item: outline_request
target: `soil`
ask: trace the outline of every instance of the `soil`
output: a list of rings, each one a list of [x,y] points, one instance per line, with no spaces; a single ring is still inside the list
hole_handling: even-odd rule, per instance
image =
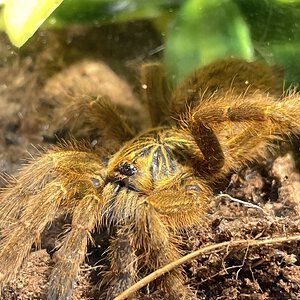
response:
[[[59,122],[53,114],[54,104],[51,100],[64,93],[64,89],[73,94],[98,94],[104,90],[118,105],[135,108],[143,113],[139,92],[139,66],[145,61],[161,58],[162,53],[158,50],[163,43],[163,39],[148,22],[135,22],[126,24],[96,27],[73,27],[63,30],[41,31],[32,38],[22,49],[13,48],[3,34],[0,38],[0,170],[2,175],[1,185],[5,186],[6,174],[15,174],[26,158],[37,153],[39,147],[47,147],[56,142],[57,127]],[[208,244],[239,239],[265,239],[278,236],[287,236],[300,233],[300,204],[299,143],[296,138],[293,144],[283,143],[281,152],[260,163],[254,164],[229,176],[215,188],[215,198],[211,200],[202,226],[195,227],[182,234],[182,250],[185,255]],[[300,240],[265,246],[242,248],[210,252],[184,265],[189,284],[195,288],[200,299],[300,299]],[[55,244],[54,238],[62,229],[62,220],[58,218],[43,238],[41,248],[31,253],[17,280],[4,288],[1,299],[8,300],[46,299],[47,283],[53,262],[51,250]],[[91,259],[82,268],[73,294],[72,299],[101,299],[101,289],[94,284],[100,279]],[[107,239],[100,239],[96,241],[99,249],[90,249],[90,256],[96,260],[97,256],[107,245]],[[228,199],[230,196],[253,204],[252,208]]]

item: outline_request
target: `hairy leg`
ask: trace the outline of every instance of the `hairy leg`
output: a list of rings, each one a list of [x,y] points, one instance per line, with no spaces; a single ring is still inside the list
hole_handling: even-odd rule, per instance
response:
[[[176,237],[179,230],[201,222],[207,203],[212,195],[210,190],[197,178],[191,176],[178,181],[175,185],[163,187],[149,195],[139,209],[137,216],[137,221],[141,224],[136,228],[142,228],[135,236],[139,236],[139,241],[143,240],[143,247],[147,247],[144,251],[149,255],[146,260],[149,271],[153,271],[167,264],[180,258],[179,242]],[[184,284],[185,278],[182,269],[178,268],[165,275],[162,279],[158,280],[158,287],[164,292],[164,299],[197,299],[196,295],[189,287]],[[144,229],[141,225],[144,224]]]
[[[23,209],[21,217],[10,222],[6,222],[6,226],[1,230],[0,253],[0,262],[1,266],[0,277],[0,288],[7,283],[15,278],[24,260],[29,254],[31,247],[34,242],[38,243],[40,238],[41,233],[49,222],[53,219],[63,197],[63,192],[59,186],[54,183],[48,184],[47,189],[51,190],[51,194],[44,190],[37,195],[33,195],[27,198],[29,203]]]
[[[113,299],[122,292],[131,286],[137,281],[138,265],[138,260],[136,252],[136,249],[134,249],[134,245],[132,233],[132,228],[125,226],[118,229],[116,233],[115,237],[111,242],[109,250],[110,270],[107,272],[105,280],[108,283],[109,287],[106,293],[106,300]]]
[[[91,232],[99,222],[101,217],[101,209],[103,206],[103,199],[93,194],[85,196],[83,199],[78,199],[78,204],[75,208],[72,214],[72,221],[69,229],[65,234],[60,244],[59,249],[54,255],[55,263],[49,281],[49,286],[47,300],[62,300],[71,299],[72,291],[77,278],[81,263],[84,261],[86,253],[88,241],[91,239]]]
[[[231,90],[237,95],[251,95],[256,93],[260,93],[266,96],[269,94],[279,98],[282,94],[284,85],[282,72],[278,69],[259,62],[248,62],[242,59],[234,58],[228,58],[215,61],[193,72],[177,86],[173,94],[171,105],[171,112],[176,115],[184,113],[187,107],[194,108],[198,105],[200,101],[206,100],[212,98],[217,99],[224,96],[227,92]]]
[[[223,174],[229,170],[233,164],[237,167],[241,166],[248,162],[253,160],[264,154],[264,150],[270,145],[272,141],[278,140],[300,132],[300,124],[298,120],[300,113],[300,95],[297,93],[293,93],[284,97],[279,101],[274,101],[274,99],[259,94],[246,97],[237,96],[229,92],[227,95],[218,99],[203,101],[184,118],[185,125],[195,137],[196,142],[203,153],[204,159],[212,156],[210,169],[213,170],[212,174],[217,177]],[[200,134],[203,127],[213,135],[205,134]],[[199,161],[198,165],[202,166],[208,162]],[[205,145],[211,145],[207,148]],[[223,148],[220,147],[221,143]]]
[[[96,97],[79,95],[80,96],[67,96],[61,99],[61,98],[54,111],[54,119],[53,124],[55,124],[56,135],[64,137],[64,133],[68,131],[68,134],[77,138],[86,138],[90,137],[95,138],[99,137],[107,142],[104,144],[109,144],[108,149],[114,148],[112,152],[117,150],[124,141],[128,141],[133,137],[140,128],[140,123],[137,119],[135,122],[129,123],[130,119],[129,117],[130,113],[136,116],[140,116],[136,111],[130,112],[129,108],[122,111],[120,107],[118,107],[106,96],[100,96]]]
[[[33,243],[39,244],[41,234],[49,223],[53,220],[59,208],[66,212],[74,213],[73,220],[74,226],[79,225],[78,216],[80,208],[86,203],[88,208],[88,202],[85,197],[91,195],[97,200],[103,184],[101,173],[103,169],[98,156],[93,153],[87,152],[88,149],[83,146],[74,145],[69,144],[64,147],[57,147],[51,150],[32,161],[22,170],[14,182],[9,186],[3,190],[0,196],[0,208],[1,230],[0,253],[1,274],[0,281],[2,286],[6,283],[14,279],[22,264],[28,255]],[[71,230],[62,244],[61,249],[69,249],[69,242],[75,232]],[[82,226],[90,228],[93,224],[92,219],[85,223]],[[98,201],[94,208],[98,205]]]
[[[169,109],[170,90],[163,68],[162,64],[158,62],[151,62],[142,65],[141,70],[141,80],[142,92],[145,102],[148,106],[149,111],[152,123],[152,126],[158,126],[163,124],[168,121],[170,116]]]

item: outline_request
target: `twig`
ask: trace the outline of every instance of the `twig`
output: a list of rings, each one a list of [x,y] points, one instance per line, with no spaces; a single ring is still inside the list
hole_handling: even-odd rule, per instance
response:
[[[246,201],[241,200],[237,198],[235,198],[229,195],[230,194],[220,193],[217,197],[216,195],[216,199],[219,199],[226,198],[234,202],[236,202],[250,208],[255,208],[260,210],[264,212],[265,212],[264,209],[257,205],[250,203]]]
[[[220,250],[220,248],[246,247],[263,245],[272,244],[297,240],[300,240],[300,234],[291,236],[288,237],[284,236],[263,240],[257,240],[253,239],[247,240],[244,239],[219,243],[206,246],[189,254],[184,256],[179,259],[168,264],[152,273],[140,280],[129,288],[116,297],[115,300],[124,300],[132,294],[136,292],[151,282],[175,268],[205,253],[215,250]]]

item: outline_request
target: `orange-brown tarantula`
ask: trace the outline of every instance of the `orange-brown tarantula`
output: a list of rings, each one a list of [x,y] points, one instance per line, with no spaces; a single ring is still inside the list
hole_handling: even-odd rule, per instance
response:
[[[236,58],[217,62],[192,74],[170,94],[160,64],[146,64],[142,69],[142,84],[146,101],[148,105],[153,127],[136,135],[104,96],[90,102],[75,99],[67,110],[80,112],[80,122],[87,124],[93,129],[102,126],[106,133],[102,146],[96,147],[73,141],[51,148],[39,157],[30,161],[0,194],[0,210],[1,239],[0,244],[0,282],[2,287],[15,278],[34,243],[38,244],[42,233],[61,211],[71,215],[71,224],[62,237],[55,253],[56,261],[51,274],[47,300],[70,299],[80,266],[85,258],[88,243],[92,241],[92,232],[99,228],[106,228],[112,237],[108,251],[110,266],[102,285],[107,287],[104,299],[112,299],[146,274],[180,257],[177,235],[181,229],[200,223],[207,203],[212,196],[211,186],[231,170],[239,168],[252,161],[268,155],[268,149],[277,145],[275,141],[300,133],[300,95],[295,92],[281,96],[282,85],[271,69],[256,63],[248,63]],[[198,299],[192,290],[184,284],[184,274],[180,268],[167,274],[155,284],[156,289],[160,289],[166,299]]]

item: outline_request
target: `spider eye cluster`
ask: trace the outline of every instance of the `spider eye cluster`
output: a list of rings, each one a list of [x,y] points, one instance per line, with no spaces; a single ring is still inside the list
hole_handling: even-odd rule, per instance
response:
[[[124,162],[120,164],[116,169],[119,173],[126,176],[130,176],[134,175],[137,171],[137,169],[134,165],[127,162]]]

